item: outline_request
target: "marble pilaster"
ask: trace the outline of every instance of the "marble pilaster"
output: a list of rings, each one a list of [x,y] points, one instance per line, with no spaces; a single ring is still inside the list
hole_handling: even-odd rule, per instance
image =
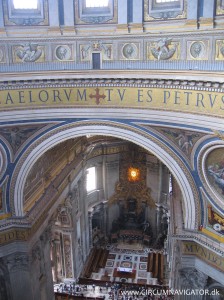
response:
[[[8,271],[9,271],[11,287],[12,291],[12,299],[15,300],[21,299],[26,300],[31,300],[35,299],[33,296],[32,286],[30,274],[30,258],[28,254],[29,253],[16,253],[8,256],[7,259]]]
[[[187,291],[185,290],[190,290],[199,291],[199,295],[190,295],[191,299],[195,299],[200,300],[198,299],[203,299],[203,294],[200,295],[200,290],[204,290],[207,283],[208,276],[205,274],[199,271],[194,268],[184,268],[179,271],[180,279],[181,289]],[[189,299],[189,295],[181,295],[181,300]]]
[[[92,222],[93,212],[91,211],[88,212],[88,217],[89,231],[89,248],[91,249],[93,244],[92,237]]]

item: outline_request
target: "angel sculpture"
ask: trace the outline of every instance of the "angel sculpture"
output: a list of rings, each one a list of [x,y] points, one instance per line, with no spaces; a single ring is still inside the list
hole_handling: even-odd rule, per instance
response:
[[[34,44],[28,43],[29,44],[20,45],[22,46],[18,48],[16,52],[16,54],[22,61],[23,62],[33,62],[37,60],[41,56],[42,52],[42,50],[40,49],[38,49],[38,44]]]
[[[171,58],[174,54],[176,50],[176,45],[174,45],[174,47],[170,49],[169,47],[171,44],[172,39],[162,38],[164,39],[160,39],[157,43],[157,46],[155,48],[151,48],[152,55],[159,60],[165,60]]]

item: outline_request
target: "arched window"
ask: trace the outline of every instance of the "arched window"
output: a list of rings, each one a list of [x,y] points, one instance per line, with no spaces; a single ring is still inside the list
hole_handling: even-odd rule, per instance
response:
[[[13,5],[14,9],[37,9],[38,7],[38,0],[13,0]]]
[[[88,7],[108,7],[109,5],[109,0],[86,0],[85,2],[85,6]]]
[[[6,27],[7,25],[12,26],[23,25],[27,26],[31,25],[49,25],[48,12],[48,0],[2,0],[3,2],[4,19]]]
[[[88,23],[102,23],[110,21],[111,22],[115,21],[115,12],[116,14],[116,19],[117,17],[117,10],[114,10],[114,6],[117,6],[117,0],[78,0],[79,9],[79,13],[75,12],[76,23],[79,23],[79,19],[81,22]]]
[[[178,2],[178,0],[156,0],[156,3],[160,3],[171,2]]]
[[[186,18],[186,4],[184,0],[144,0],[144,21],[150,21],[160,19],[164,20],[171,19],[175,19],[178,15],[178,18]]]
[[[92,168],[88,168],[87,171],[86,186],[87,192],[90,192],[96,189],[96,168],[94,167],[90,167]]]

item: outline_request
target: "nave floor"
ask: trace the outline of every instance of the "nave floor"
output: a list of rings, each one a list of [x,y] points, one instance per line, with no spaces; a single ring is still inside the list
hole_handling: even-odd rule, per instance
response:
[[[111,300],[138,300],[155,299],[153,300],[162,299],[173,299],[173,297],[165,295],[161,296],[160,291],[159,291],[157,296],[157,290],[163,290],[164,286],[169,286],[165,279],[161,285],[157,278],[153,278],[151,272],[147,272],[148,253],[159,253],[165,255],[167,254],[162,250],[158,250],[147,247],[141,243],[134,243],[130,244],[119,242],[120,243],[115,243],[104,246],[109,252],[107,258],[105,268],[100,268],[98,272],[93,272],[90,278],[87,279],[87,284],[82,284],[70,285],[71,290],[64,291],[60,287],[60,285],[55,285],[55,292],[64,292],[71,295],[85,299],[89,298],[94,299],[92,298]],[[133,294],[131,293],[137,289],[138,290],[144,289],[144,291],[155,291],[155,295],[147,294]],[[132,270],[131,274],[127,272],[117,272],[117,268],[128,268]],[[126,295],[123,291],[128,292]],[[122,286],[122,288],[117,288]]]
[[[151,248],[143,247],[142,244],[138,243],[130,245],[126,244],[118,243],[120,244],[111,244],[106,247],[110,251],[107,259],[105,268],[101,268],[97,273],[92,273],[91,279],[96,280],[102,280],[104,281],[130,283],[148,285],[155,285],[159,284],[158,279],[152,277],[152,272],[147,272],[148,253],[157,253],[165,254],[163,250],[156,250]],[[131,268],[133,271],[132,275],[125,272],[123,277],[121,272],[116,272],[117,268]],[[163,285],[167,285],[167,282],[163,281]]]

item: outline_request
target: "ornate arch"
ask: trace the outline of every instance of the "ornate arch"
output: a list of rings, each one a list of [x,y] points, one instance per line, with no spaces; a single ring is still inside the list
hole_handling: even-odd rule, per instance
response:
[[[124,124],[106,121],[83,121],[61,127],[50,132],[41,139],[37,140],[35,144],[27,150],[26,154],[21,158],[14,172],[11,187],[13,194],[11,201],[13,200],[14,212],[16,216],[23,216],[23,191],[27,176],[32,166],[43,153],[57,144],[69,139],[89,134],[94,135],[98,135],[113,136],[133,142],[149,151],[159,158],[170,170],[176,179],[179,185],[183,195],[183,201],[185,208],[185,229],[193,229],[197,228],[198,195],[197,193],[195,184],[188,170],[181,160],[164,145],[148,134],[139,129]]]

